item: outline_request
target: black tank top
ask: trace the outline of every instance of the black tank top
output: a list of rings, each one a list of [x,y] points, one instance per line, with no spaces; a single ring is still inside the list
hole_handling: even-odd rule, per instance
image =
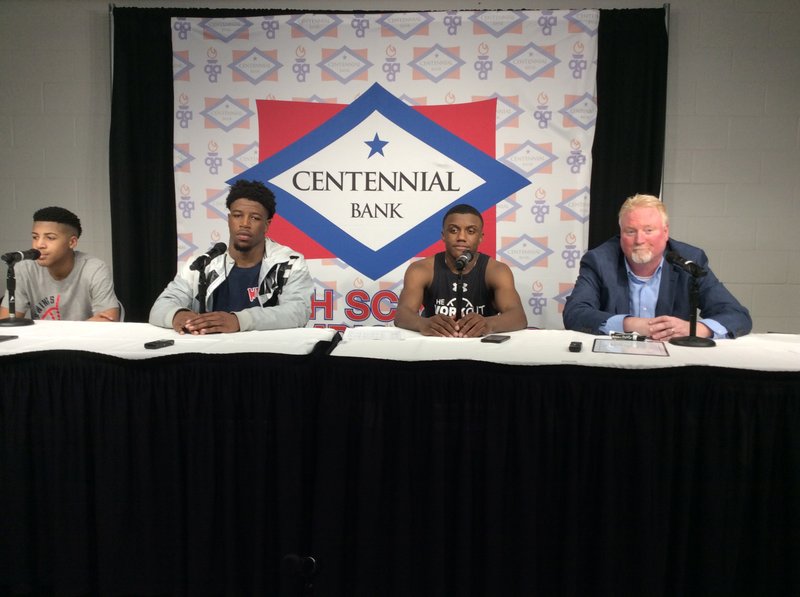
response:
[[[450,270],[445,261],[445,252],[435,254],[433,278],[430,287],[426,288],[423,295],[423,317],[430,317],[437,313],[455,317],[457,310],[456,304],[458,275]],[[486,317],[498,314],[493,304],[494,293],[487,285],[485,281],[485,272],[489,258],[487,254],[478,253],[477,262],[471,271],[462,277],[462,317],[468,313],[475,312]]]

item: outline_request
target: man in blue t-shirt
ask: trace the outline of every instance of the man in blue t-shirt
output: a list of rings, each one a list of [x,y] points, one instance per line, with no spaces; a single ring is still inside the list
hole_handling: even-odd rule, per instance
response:
[[[207,279],[206,312],[202,314],[198,297],[199,273],[190,269],[190,259],[154,303],[150,313],[150,324],[176,329],[180,333],[198,334],[304,327],[310,318],[313,284],[303,255],[266,237],[276,207],[274,194],[261,182],[240,180],[232,186],[226,201],[230,239],[227,252],[212,259],[205,268]]]
[[[260,263],[253,266],[245,267],[233,265],[224,281],[217,287],[213,294],[213,301],[215,310],[233,313],[251,307],[258,306],[258,282],[261,267]]]

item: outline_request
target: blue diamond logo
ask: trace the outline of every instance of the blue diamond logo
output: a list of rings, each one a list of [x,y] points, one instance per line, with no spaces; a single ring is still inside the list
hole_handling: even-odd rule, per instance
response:
[[[331,76],[343,83],[345,83],[356,78],[368,70],[373,65],[370,61],[365,59],[345,46],[344,46],[323,61],[317,64],[320,68]]]
[[[194,253],[199,247],[187,238],[191,235],[179,234],[177,239],[178,243],[178,260],[181,261],[186,259]]]
[[[458,137],[407,105],[375,83],[362,95],[319,127],[276,154],[228,181],[255,179],[267,184],[275,193],[281,216],[369,278],[376,280],[429,246],[440,237],[442,216],[456,203],[468,203],[483,212],[530,183],[526,178]],[[372,152],[376,137],[382,144],[382,153]]]
[[[566,299],[571,293],[574,289],[574,284],[569,286],[569,288],[552,297],[556,302],[563,305],[566,304]]]
[[[585,187],[569,195],[556,205],[558,207],[578,221],[584,223],[589,220],[590,210],[590,191],[588,187]]]
[[[193,63],[185,59],[179,54],[173,52],[173,78],[177,80],[184,76],[187,73],[194,67]]]
[[[258,163],[258,142],[253,142],[232,155],[229,160],[234,166],[244,170],[253,166]]]
[[[565,19],[586,33],[592,36],[596,35],[598,31],[600,16],[599,10],[594,9],[587,9],[583,10],[576,10],[569,12]]]
[[[241,18],[217,18],[213,19],[205,19],[200,22],[200,26],[204,33],[214,38],[226,43],[236,38],[251,27],[252,22],[247,19]]]
[[[433,21],[433,17],[426,13],[393,13],[382,16],[376,22],[402,39],[406,40],[415,35],[423,28]]]
[[[547,246],[525,234],[514,240],[508,245],[498,250],[498,254],[518,268],[524,271],[536,265],[554,252]]]
[[[524,13],[517,11],[481,11],[469,17],[472,22],[481,29],[498,38],[502,36],[529,18]]]
[[[269,56],[266,52],[254,48],[249,52],[229,65],[229,68],[236,72],[253,84],[257,84],[266,79],[283,65],[278,61]]]
[[[227,95],[200,113],[210,120],[224,131],[228,132],[255,114],[245,105]]]
[[[451,53],[438,44],[436,44],[410,63],[410,66],[434,82],[438,82],[461,67],[465,62],[459,57]]]
[[[496,127],[498,130],[503,127],[512,122],[525,112],[521,108],[497,93],[495,93],[489,97],[497,98],[497,120]]]
[[[496,214],[496,221],[502,221],[511,220],[512,216],[522,207],[520,203],[516,201],[513,197],[510,197],[498,203]]]
[[[227,211],[226,202],[228,191],[226,190],[221,190],[208,197],[202,204],[206,209],[212,212],[220,219],[227,220]]]
[[[597,115],[598,108],[595,100],[592,95],[586,93],[558,111],[574,124],[585,130],[589,129],[594,125]]]
[[[178,171],[188,166],[191,162],[195,160],[195,157],[190,154],[177,145],[173,145],[173,156],[174,170]]]
[[[558,159],[556,155],[544,148],[529,141],[527,141],[502,157],[501,160],[525,176],[529,177],[545,168]]]
[[[290,18],[288,21],[289,26],[295,31],[312,40],[317,40],[325,35],[329,32],[333,31],[342,23],[342,19],[334,15],[328,14],[303,14]]]
[[[515,72],[521,77],[528,81],[532,81],[554,67],[562,61],[534,43],[530,43],[501,62]]]

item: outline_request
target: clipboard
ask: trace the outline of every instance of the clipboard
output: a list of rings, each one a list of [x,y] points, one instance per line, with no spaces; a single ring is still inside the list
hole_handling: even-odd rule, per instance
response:
[[[624,340],[608,338],[596,338],[594,341],[592,351],[598,353],[621,354],[668,357],[669,355],[665,343],[661,341],[647,340],[643,341],[631,340]]]

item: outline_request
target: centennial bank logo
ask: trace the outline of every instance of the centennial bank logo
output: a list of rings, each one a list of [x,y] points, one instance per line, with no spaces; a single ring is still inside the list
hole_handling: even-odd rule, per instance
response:
[[[440,239],[442,217],[449,208],[458,203],[468,203],[483,212],[529,184],[527,179],[392,95],[379,85],[375,84],[350,105],[343,107],[320,125],[268,158],[230,180],[257,179],[268,185],[276,194],[279,216],[333,254],[375,281]],[[494,111],[486,129],[494,135]],[[463,122],[462,127],[473,126],[471,122]]]

